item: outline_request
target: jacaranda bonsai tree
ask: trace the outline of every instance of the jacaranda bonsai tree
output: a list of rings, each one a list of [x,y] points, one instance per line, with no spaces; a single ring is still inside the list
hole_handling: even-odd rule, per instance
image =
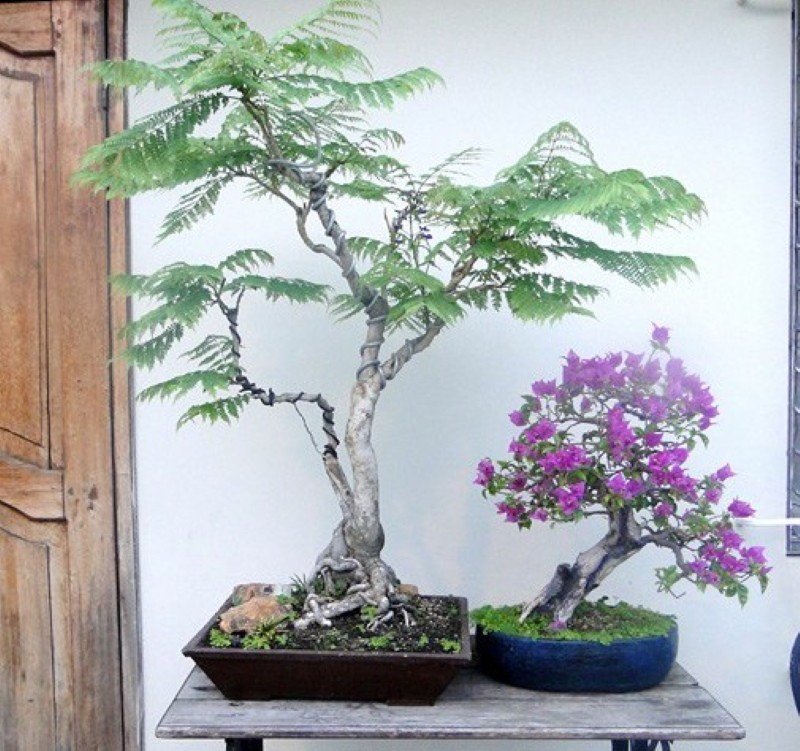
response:
[[[617,236],[686,224],[702,215],[703,203],[671,177],[648,177],[632,168],[608,173],[599,167],[583,135],[566,122],[549,130],[489,185],[462,184],[454,178],[477,155],[473,149],[461,150],[419,175],[390,152],[404,142],[399,132],[369,126],[366,114],[427,90],[440,82],[438,75],[422,67],[377,81],[371,77],[369,60],[348,40],[377,26],[378,4],[372,0],[331,0],[290,27],[264,37],[231,13],[210,11],[192,0],[153,0],[168,22],[161,35],[172,52],[161,64],[112,60],[99,66],[101,80],[112,87],[138,90],[151,86],[169,91],[175,102],[104,141],[88,154],[78,180],[114,198],[183,187],[184,195],[162,223],[161,239],[186,231],[212,212],[223,189],[240,180],[253,199],[270,199],[284,206],[297,234],[297,247],[279,249],[282,253],[311,252],[341,272],[342,290],[333,290],[315,280],[269,275],[274,255],[263,249],[232,249],[216,264],[177,261],[149,275],[130,275],[117,280],[124,292],[150,301],[152,307],[127,327],[128,357],[135,366],[150,369],[178,350],[190,365],[188,371],[145,389],[141,399],[198,396],[180,420],[233,421],[246,406],[305,405],[320,410],[321,462],[341,511],[341,520],[314,568],[314,575],[335,573],[350,584],[342,594],[310,599],[298,625],[325,624],[338,615],[370,604],[383,618],[402,602],[396,574],[381,557],[384,540],[379,511],[378,469],[371,434],[382,390],[468,310],[507,309],[519,320],[541,322],[588,312],[587,306],[604,291],[597,285],[560,276],[559,259],[579,260],[643,287],[654,287],[694,269],[686,257],[614,250],[572,233],[561,222],[568,217],[588,219]],[[341,443],[332,405],[325,396],[324,363],[291,390],[281,390],[246,369],[239,318],[247,299],[259,296],[270,301],[328,303],[336,316],[355,319],[364,331],[358,351],[339,354],[353,360],[355,375]],[[377,237],[347,236],[332,208],[337,198],[357,199],[386,217],[385,232]],[[201,323],[214,315],[224,322],[224,333],[202,334]]]
[[[664,549],[672,562],[656,571],[659,589],[670,591],[683,580],[703,590],[710,587],[745,604],[748,595],[747,580],[755,579],[764,590],[769,570],[762,547],[748,547],[734,528],[734,519],[753,515],[751,505],[739,499],[723,501],[724,483],[734,475],[728,464],[709,474],[692,474],[686,464],[699,444],[707,445],[706,431],[718,413],[711,392],[698,376],[687,372],[682,360],[670,355],[668,329],[657,325],[653,330],[649,354],[617,353],[583,359],[572,351],[566,356],[561,381],[536,381],[520,407],[508,416],[519,432],[509,446],[510,458],[495,462],[486,458],[479,463],[476,480],[506,520],[526,530],[538,522],[571,523],[594,516],[604,518],[607,530],[601,540],[578,556],[573,564],[561,564],[544,588],[519,610],[521,621],[533,613],[545,617],[553,630],[567,627],[578,605],[619,565],[650,545]]]

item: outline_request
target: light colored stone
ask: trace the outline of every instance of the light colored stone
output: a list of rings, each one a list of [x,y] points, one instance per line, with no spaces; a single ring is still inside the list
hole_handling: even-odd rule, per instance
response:
[[[252,583],[245,583],[237,585],[234,589],[232,595],[233,602],[240,605],[256,596],[270,595],[276,593],[276,585],[268,583],[254,582]]]
[[[263,623],[280,619],[288,615],[289,611],[278,599],[275,595],[270,594],[266,595],[255,595],[240,605],[232,607],[223,613],[220,618],[220,629],[227,633],[252,633]]]
[[[419,594],[419,590],[417,586],[412,584],[406,583],[400,583],[397,588],[397,593],[408,596],[414,596]]]

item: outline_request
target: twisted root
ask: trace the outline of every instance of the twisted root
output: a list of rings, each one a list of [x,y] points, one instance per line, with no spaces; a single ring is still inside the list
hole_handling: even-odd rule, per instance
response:
[[[313,593],[307,596],[304,614],[294,622],[294,628],[304,629],[313,624],[329,628],[334,618],[367,606],[375,609],[375,615],[366,626],[372,631],[394,619],[396,611],[402,613],[405,624],[411,624],[411,618],[405,607],[409,599],[397,589],[397,579],[391,568],[381,561],[374,561],[367,567],[354,558],[340,558],[324,557],[317,563],[313,578],[320,577],[324,583],[323,594]],[[335,595],[335,585],[337,578],[340,582],[343,576],[349,584],[343,595]]]

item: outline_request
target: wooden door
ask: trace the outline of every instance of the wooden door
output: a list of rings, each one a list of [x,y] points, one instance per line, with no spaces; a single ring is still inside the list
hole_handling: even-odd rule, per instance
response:
[[[109,301],[107,275],[124,261],[123,213],[69,182],[85,148],[101,140],[110,123],[103,89],[86,73],[85,64],[106,57],[107,47],[122,44],[121,3],[101,0],[49,0],[36,2],[0,2],[0,747],[5,751],[74,751],[131,749],[138,745],[135,601],[125,370],[114,364],[112,331],[122,311]]]

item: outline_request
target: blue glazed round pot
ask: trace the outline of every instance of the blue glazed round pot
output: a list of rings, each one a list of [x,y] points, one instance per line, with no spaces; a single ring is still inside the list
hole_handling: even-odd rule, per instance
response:
[[[799,715],[800,713],[800,634],[798,634],[793,645],[790,658],[790,679],[795,705]]]
[[[495,632],[487,633],[479,626],[476,632],[476,646],[481,669],[493,678],[501,682],[526,689],[565,692],[608,692],[617,693],[637,691],[652,687],[664,680],[677,657],[678,629],[675,625],[667,635],[617,641],[607,645],[586,641],[565,641],[538,639]]]

